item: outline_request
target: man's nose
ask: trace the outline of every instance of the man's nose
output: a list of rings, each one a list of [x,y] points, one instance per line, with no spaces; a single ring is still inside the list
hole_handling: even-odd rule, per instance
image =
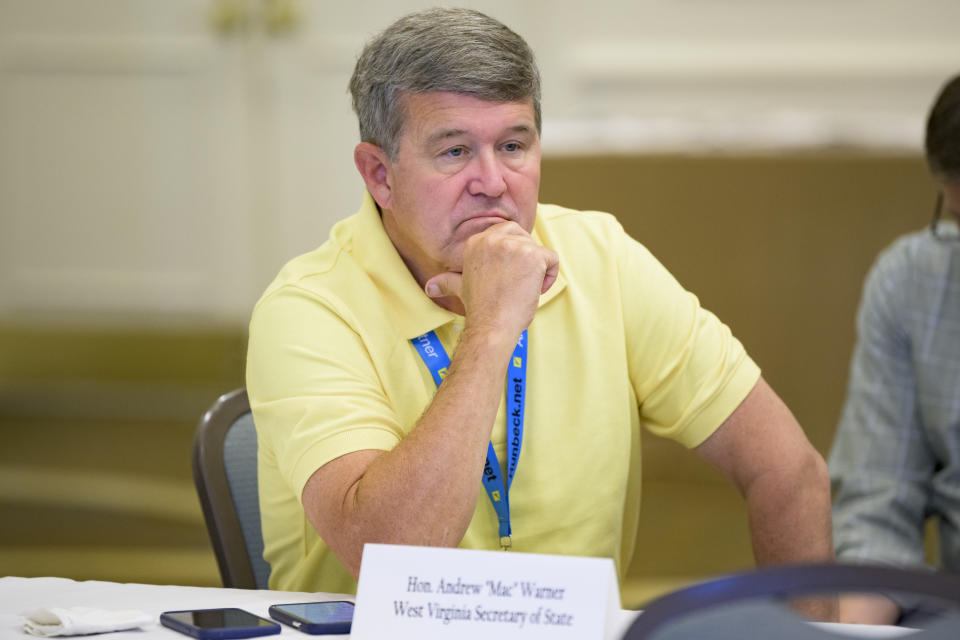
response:
[[[482,195],[490,197],[500,197],[506,190],[506,183],[503,175],[505,169],[493,150],[485,150],[474,157],[473,174],[468,185],[468,192],[472,195]]]

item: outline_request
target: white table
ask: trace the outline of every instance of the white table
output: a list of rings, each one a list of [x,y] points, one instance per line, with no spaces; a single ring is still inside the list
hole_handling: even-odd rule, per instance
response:
[[[84,606],[108,609],[138,609],[155,617],[158,621],[144,631],[134,630],[87,637],[108,640],[123,638],[181,640],[188,637],[160,625],[159,616],[163,611],[227,607],[237,607],[269,619],[267,608],[272,604],[329,600],[354,600],[352,596],[326,594],[142,584],[126,584],[97,581],[78,581],[54,577],[36,578],[0,577],[0,639],[17,638],[21,640],[33,637],[22,632],[22,613],[35,608]],[[313,637],[284,625],[280,634],[304,639]],[[326,636],[344,638],[349,636]]]
[[[159,625],[159,616],[163,611],[227,607],[237,607],[267,618],[270,604],[332,600],[353,600],[353,596],[319,593],[310,593],[118,583],[95,581],[77,581],[56,577],[35,578],[1,577],[0,582],[0,640],[32,638],[22,631],[22,613],[36,608],[85,606],[108,609],[138,609],[155,617],[158,621],[144,631],[137,630],[85,637],[107,640],[118,638],[144,640],[160,639],[175,640],[188,637]],[[857,625],[822,625],[856,637],[888,638],[903,635],[905,630],[894,627],[869,627]],[[607,640],[617,640],[638,614],[632,611],[622,611],[618,626],[608,632]],[[305,639],[314,637],[345,638],[349,636],[309,636],[284,625],[280,635]]]

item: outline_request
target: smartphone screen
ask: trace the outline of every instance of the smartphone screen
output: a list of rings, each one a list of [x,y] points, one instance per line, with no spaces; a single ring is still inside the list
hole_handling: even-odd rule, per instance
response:
[[[330,602],[320,602],[274,605],[269,608],[270,616],[305,632],[313,634],[342,634],[349,633],[353,616],[354,604],[346,601],[334,601]]]
[[[242,638],[279,633],[281,628],[275,623],[238,608],[174,611],[161,614],[161,623],[165,626],[197,638],[206,639],[219,639]]]

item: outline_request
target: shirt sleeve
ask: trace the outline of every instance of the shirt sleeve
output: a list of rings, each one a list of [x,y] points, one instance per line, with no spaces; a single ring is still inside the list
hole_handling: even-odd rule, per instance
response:
[[[691,448],[697,446],[713,433],[739,405],[758,381],[761,370],[748,356],[743,346],[714,314],[702,308],[696,296],[683,288],[676,280],[640,243],[623,233],[620,275],[630,375],[640,407],[641,417],[648,430]]]
[[[910,267],[904,252],[888,252],[879,259],[868,276],[857,317],[857,340],[852,360],[846,400],[829,462],[834,501],[833,514],[835,544],[838,558],[849,561],[882,563],[906,566],[922,566],[924,561],[923,534],[925,516],[930,498],[935,459],[920,426],[909,335],[906,329],[904,314],[909,312]]]
[[[286,481],[299,498],[309,477],[326,462],[350,452],[367,449],[390,450],[402,439],[402,429],[380,382],[371,356],[349,320],[313,292],[289,284],[267,295],[257,306],[251,320],[247,362],[247,387],[260,443],[271,453]]]

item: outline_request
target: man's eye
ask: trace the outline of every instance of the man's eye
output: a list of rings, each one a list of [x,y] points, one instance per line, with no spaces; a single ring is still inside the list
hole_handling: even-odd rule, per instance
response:
[[[515,152],[520,150],[521,148],[520,144],[516,142],[509,142],[502,146],[504,151],[511,153]]]
[[[446,151],[444,154],[445,155],[452,158],[457,158],[462,157],[465,151],[462,147],[456,147]]]

